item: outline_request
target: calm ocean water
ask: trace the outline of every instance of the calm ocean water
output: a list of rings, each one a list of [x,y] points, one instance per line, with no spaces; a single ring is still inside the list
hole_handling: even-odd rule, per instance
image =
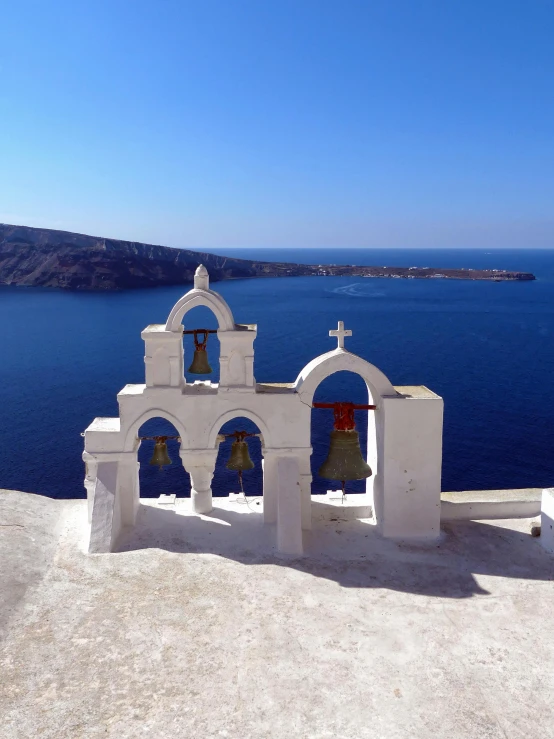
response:
[[[255,374],[257,381],[293,381],[307,361],[337,345],[327,334],[341,319],[354,332],[346,347],[377,365],[396,384],[424,384],[445,398],[443,490],[484,489],[554,485],[554,397],[549,384],[554,374],[554,251],[522,250],[280,250],[222,249],[219,253],[252,258],[316,263],[516,269],[535,272],[537,282],[513,283],[315,277],[232,281],[211,285],[228,300],[237,322],[257,323]],[[116,393],[125,383],[144,382],[143,344],[139,333],[148,323],[162,323],[186,286],[107,294],[76,294],[44,289],[0,288],[2,361],[0,365],[0,486],[62,498],[83,497],[82,431],[95,416],[117,415]],[[169,448],[175,463],[162,473],[146,464],[152,447],[144,443],[140,451],[142,495],[156,496],[165,491],[187,496],[191,488],[173,445]],[[349,399],[367,403],[364,382],[349,373],[339,373],[321,384],[316,399]],[[317,417],[312,439],[314,470],[325,458],[331,421],[329,412],[314,411]],[[222,448],[213,484],[216,495],[236,489],[234,476],[223,467],[230,445]],[[187,315],[187,327],[216,325],[208,311],[199,308]],[[244,478],[251,493],[261,490],[260,466]],[[141,429],[145,435],[168,429],[166,422],[152,420]],[[217,367],[217,340],[211,339],[210,354],[213,368]],[[326,490],[326,482],[314,477],[314,492]],[[252,425],[233,421],[225,430]],[[254,443],[252,455],[257,463],[260,451]]]

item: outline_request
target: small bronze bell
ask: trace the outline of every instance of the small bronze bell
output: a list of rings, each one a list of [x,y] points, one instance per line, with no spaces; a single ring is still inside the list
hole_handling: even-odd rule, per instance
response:
[[[243,440],[235,440],[232,445],[231,454],[225,468],[240,472],[254,468],[254,464],[250,457],[249,453],[248,444]]]
[[[330,434],[330,445],[328,455],[318,472],[319,476],[328,479],[344,481],[365,479],[372,475],[372,470],[363,458],[359,443],[359,434],[355,429],[339,430],[335,428]]]
[[[160,469],[164,466],[172,464],[172,462],[168,454],[166,439],[167,437],[160,436],[155,438],[155,444],[152,457],[149,464],[151,465],[158,466]]]
[[[211,374],[213,371],[209,363],[206,348],[208,336],[208,331],[200,329],[194,332],[195,353],[194,354],[193,360],[188,370],[189,373],[194,374]],[[203,339],[199,341],[198,336],[199,334],[203,334]]]
[[[226,465],[227,469],[237,471],[241,491],[244,495],[243,478],[243,471],[254,469],[254,464],[250,457],[249,453],[248,444],[244,441],[245,437],[251,435],[243,431],[237,431],[230,435],[235,438],[232,445],[230,457]]]

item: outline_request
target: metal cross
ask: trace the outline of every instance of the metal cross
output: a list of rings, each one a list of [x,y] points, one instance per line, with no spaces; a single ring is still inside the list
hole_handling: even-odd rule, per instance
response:
[[[329,337],[336,337],[338,342],[338,348],[344,349],[344,338],[347,337],[352,336],[352,330],[344,330],[344,321],[338,321],[338,326],[337,330],[329,330]]]

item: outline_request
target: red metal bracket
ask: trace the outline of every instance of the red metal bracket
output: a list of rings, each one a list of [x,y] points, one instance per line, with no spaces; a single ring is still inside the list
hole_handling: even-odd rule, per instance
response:
[[[220,434],[226,438],[233,438],[237,441],[243,441],[247,437],[254,437],[260,435],[256,433],[251,433],[244,431],[234,431],[236,432],[225,434]]]
[[[324,403],[313,402],[313,408],[333,409],[334,413],[334,430],[352,430],[356,427],[354,415],[354,410],[376,410],[376,405],[363,405],[346,402]]]
[[[181,437],[172,435],[159,435],[157,436],[143,436],[137,437],[141,440],[153,440],[157,442],[164,442],[169,439],[172,440],[177,440],[181,441]]]

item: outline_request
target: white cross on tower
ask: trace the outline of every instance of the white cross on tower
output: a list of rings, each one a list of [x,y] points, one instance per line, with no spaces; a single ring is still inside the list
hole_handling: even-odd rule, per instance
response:
[[[344,321],[339,321],[337,330],[329,330],[329,336],[337,338],[338,344],[338,348],[344,349],[344,338],[347,337],[352,336],[352,330],[344,330]]]

